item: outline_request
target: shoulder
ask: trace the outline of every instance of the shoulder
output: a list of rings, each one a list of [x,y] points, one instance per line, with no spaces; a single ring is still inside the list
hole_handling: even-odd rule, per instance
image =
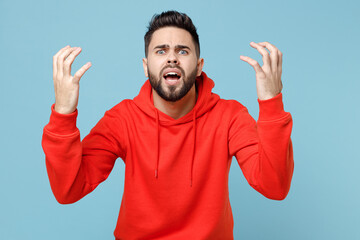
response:
[[[123,100],[111,108],[106,111],[105,114],[106,115],[110,117],[118,117],[122,116],[122,117],[128,112],[131,107],[133,103],[133,100],[129,99],[125,99]]]
[[[115,105],[110,109],[107,111],[120,111],[126,108],[130,105],[132,104],[133,100],[131,99],[125,99],[121,101]]]
[[[217,105],[218,108],[223,109],[227,112],[234,113],[243,111],[247,111],[247,108],[242,104],[239,101],[231,99],[227,100],[228,99],[220,99]]]

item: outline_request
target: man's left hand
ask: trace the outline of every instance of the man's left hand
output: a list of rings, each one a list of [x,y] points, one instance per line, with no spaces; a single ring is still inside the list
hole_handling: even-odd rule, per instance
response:
[[[281,77],[282,71],[282,53],[273,45],[267,42],[261,42],[257,43],[251,42],[250,45],[251,47],[256,48],[263,57],[263,66],[260,66],[258,62],[250,57],[244,56],[240,56],[240,59],[250,64],[254,69],[256,73],[256,77],[257,95],[260,100],[266,100],[274,97],[281,92],[283,86],[282,85]],[[265,48],[266,48],[270,51],[270,55],[268,52]]]

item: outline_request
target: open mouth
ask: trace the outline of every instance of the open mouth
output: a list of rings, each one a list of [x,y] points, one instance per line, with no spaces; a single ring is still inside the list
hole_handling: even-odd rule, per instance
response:
[[[165,78],[165,83],[169,85],[176,85],[180,83],[180,78],[181,80],[182,75],[180,70],[176,68],[168,68],[164,70],[163,75],[164,80]]]
[[[165,80],[172,81],[176,81],[180,79],[181,78],[181,74],[174,72],[169,72],[163,75],[163,76]]]

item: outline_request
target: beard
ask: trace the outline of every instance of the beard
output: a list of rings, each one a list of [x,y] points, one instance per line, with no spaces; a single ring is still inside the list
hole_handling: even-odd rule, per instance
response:
[[[174,66],[167,66],[161,70],[159,75],[158,77],[150,71],[148,66],[148,74],[150,83],[152,87],[157,93],[160,97],[167,101],[174,102],[175,102],[183,98],[190,90],[194,84],[196,79],[197,69],[197,65],[195,68],[191,73],[187,76],[182,68]],[[179,85],[177,86],[171,85],[167,86],[163,86],[166,84],[163,81],[163,73],[166,68],[176,68],[181,71],[181,81]]]

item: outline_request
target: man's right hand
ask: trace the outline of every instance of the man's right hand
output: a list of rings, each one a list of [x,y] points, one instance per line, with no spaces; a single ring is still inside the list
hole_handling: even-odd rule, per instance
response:
[[[67,46],[63,48],[53,56],[53,77],[55,93],[55,111],[62,114],[68,114],[73,112],[77,109],[79,94],[79,82],[84,73],[91,67],[91,63],[89,62],[84,65],[72,76],[71,73],[71,66],[73,62],[76,57],[81,51],[81,47],[73,47]]]

